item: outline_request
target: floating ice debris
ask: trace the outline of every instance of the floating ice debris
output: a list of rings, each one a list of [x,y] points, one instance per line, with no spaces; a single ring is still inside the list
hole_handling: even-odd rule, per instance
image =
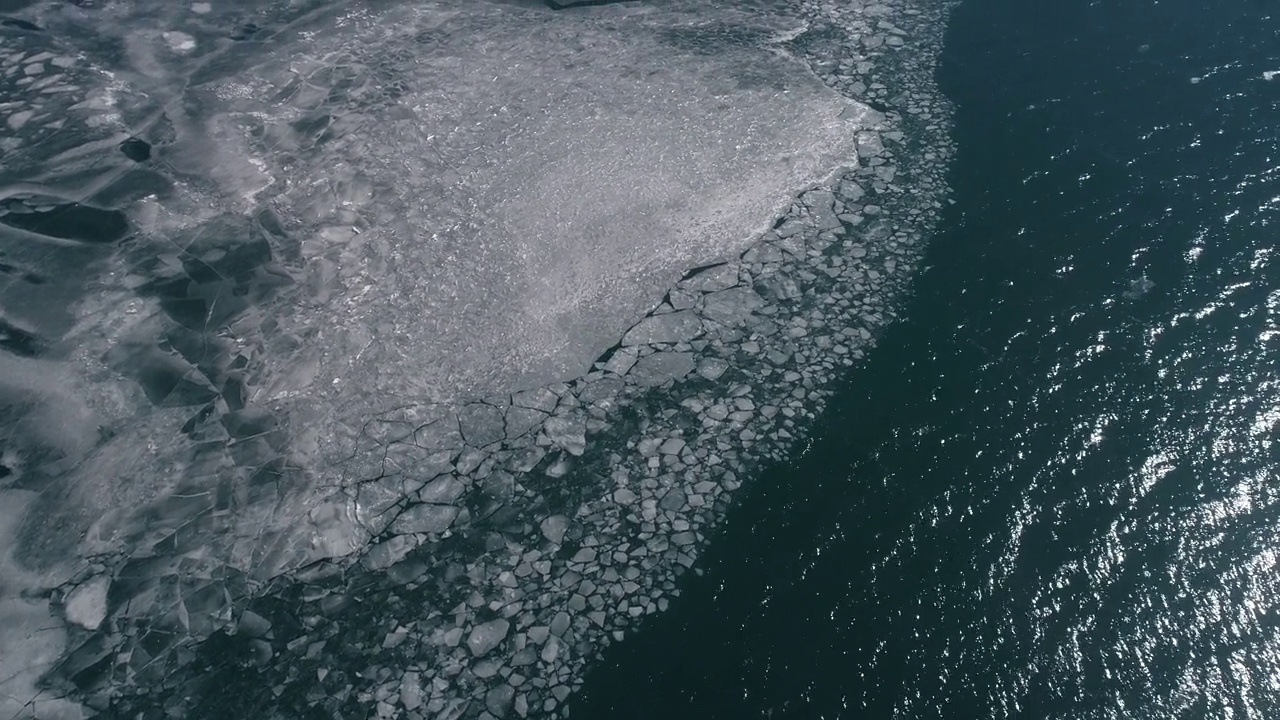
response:
[[[543,520],[540,525],[540,529],[544,537],[552,543],[557,545],[561,544],[567,531],[567,519],[562,515],[554,515]]]
[[[510,624],[507,620],[498,619],[476,626],[472,631],[467,641],[468,646],[474,656],[479,657],[484,655],[493,649],[504,640],[510,628]]]
[[[1274,80],[1278,76],[1280,76],[1280,70],[1273,70],[1271,71],[1264,71],[1262,74],[1263,79],[1269,81]]]
[[[1154,287],[1155,283],[1149,279],[1144,272],[1140,277],[1134,280],[1130,281],[1128,288],[1123,294],[1124,299],[1135,300],[1141,298]]]
[[[10,129],[16,132],[22,129],[34,116],[34,112],[29,110],[23,110],[12,114],[7,118],[6,122]]]

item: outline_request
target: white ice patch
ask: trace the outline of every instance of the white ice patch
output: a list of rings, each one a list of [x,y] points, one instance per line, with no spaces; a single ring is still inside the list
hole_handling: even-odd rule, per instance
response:
[[[195,49],[196,43],[195,38],[185,32],[177,31],[167,31],[163,33],[163,37],[168,44],[171,50],[177,53],[186,53]]]
[[[96,630],[106,617],[107,607],[107,596],[110,585],[110,578],[104,575],[97,577],[78,586],[70,592],[64,604],[64,613],[68,621],[90,630]]]

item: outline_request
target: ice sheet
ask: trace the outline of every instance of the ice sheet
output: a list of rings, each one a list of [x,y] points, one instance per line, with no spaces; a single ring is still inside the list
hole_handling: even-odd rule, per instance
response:
[[[348,518],[312,523],[347,510],[321,502],[349,477],[335,462],[376,451],[353,440],[375,414],[403,406],[441,407],[579,376],[690,268],[726,259],[745,248],[802,189],[854,159],[856,134],[875,114],[825,88],[781,43],[800,23],[772,5],[683,2],[552,11],[510,2],[223,3],[208,8],[122,1],[101,5],[46,2],[31,14],[41,31],[6,29],[18,49],[0,58],[0,112],[9,128],[0,180],[8,220],[0,224],[0,260],[6,261],[0,318],[30,336],[32,352],[0,358],[36,388],[0,387],[5,430],[2,489],[36,493],[5,521],[15,536],[14,563],[88,584],[107,566],[118,575],[112,598],[129,598],[136,617],[165,615],[161,577],[187,577],[192,598],[234,574],[236,588],[365,543]],[[54,298],[30,277],[70,272]],[[85,238],[83,217],[106,229],[99,238]]]

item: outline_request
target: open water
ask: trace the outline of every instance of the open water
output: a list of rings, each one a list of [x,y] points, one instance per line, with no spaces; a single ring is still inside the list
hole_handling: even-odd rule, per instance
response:
[[[902,322],[890,329],[867,365],[851,374],[803,456],[749,484],[674,606],[610,651],[572,707],[574,718],[1280,718],[1280,376],[1280,6],[1269,0],[1054,0],[965,0],[952,15],[939,80],[957,109],[953,199]]]

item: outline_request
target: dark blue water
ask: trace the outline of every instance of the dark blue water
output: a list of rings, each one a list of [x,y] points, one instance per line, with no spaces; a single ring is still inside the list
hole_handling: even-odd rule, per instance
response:
[[[906,313],[832,405],[814,445],[794,464],[772,470],[748,488],[673,609],[610,651],[573,707],[574,718],[1280,718],[1280,375],[1280,75],[1280,11],[1271,0],[1056,0],[966,0],[953,15],[939,81],[957,107],[954,198]]]

